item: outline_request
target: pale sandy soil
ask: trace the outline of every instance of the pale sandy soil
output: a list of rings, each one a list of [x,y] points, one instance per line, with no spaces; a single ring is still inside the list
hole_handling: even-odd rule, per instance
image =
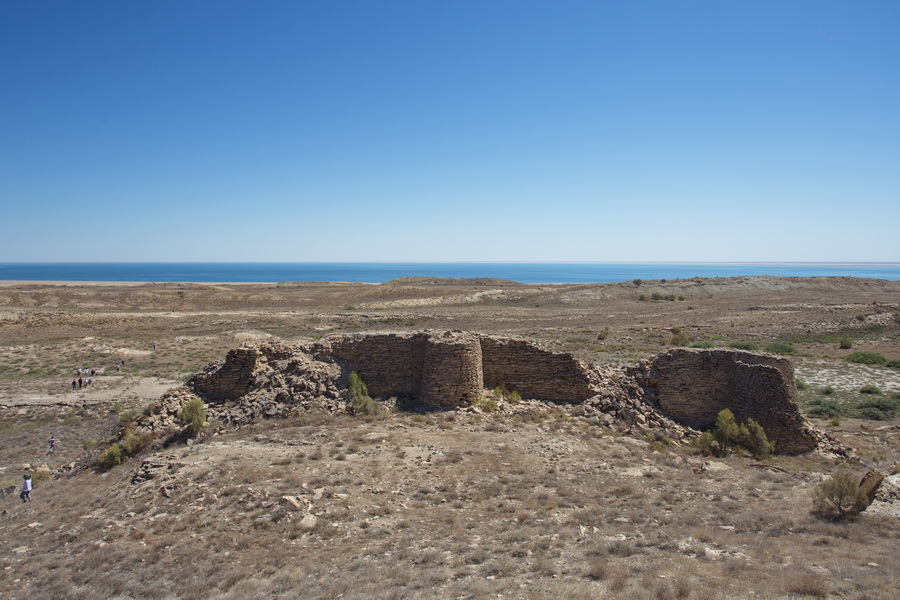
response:
[[[763,467],[743,456],[711,461],[686,448],[613,435],[590,421],[553,414],[507,416],[460,414],[399,414],[373,419],[312,416],[224,432],[197,444],[154,448],[109,472],[38,481],[31,505],[0,495],[0,598],[86,598],[618,598],[644,600],[737,598],[891,600],[900,596],[900,525],[890,512],[839,525],[810,516],[810,491],[839,465],[820,456],[776,457]],[[852,351],[876,352],[900,360],[900,282],[845,279],[732,278],[728,279],[534,287],[500,280],[406,280],[382,284],[70,284],[0,283],[0,488],[18,482],[23,463],[58,468],[118,431],[131,414],[235,346],[258,339],[308,340],[335,333],[372,330],[459,329],[529,336],[548,347],[601,363],[633,363],[678,342],[752,343],[761,349],[775,340],[791,343],[804,403],[824,398],[821,388],[835,388],[827,398],[848,407],[868,398],[857,391],[865,384],[880,387],[884,401],[900,389],[897,369],[850,364],[843,359]],[[869,465],[887,472],[900,457],[898,422],[844,418],[815,421],[858,451],[857,472]],[[101,369],[92,388],[71,392],[71,382],[76,367]],[[46,453],[51,434],[62,441],[56,454]],[[853,350],[837,349],[840,336],[853,339]],[[653,302],[652,293],[677,298]]]

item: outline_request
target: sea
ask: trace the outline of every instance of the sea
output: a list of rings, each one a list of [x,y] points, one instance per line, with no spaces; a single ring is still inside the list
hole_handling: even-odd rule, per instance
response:
[[[99,282],[257,282],[264,283],[287,282],[332,281],[380,283],[399,278],[416,276],[450,278],[499,278],[524,283],[595,283],[648,280],[750,276],[802,277],[835,276],[900,280],[900,262],[866,263],[777,263],[773,262],[691,263],[519,262],[394,263],[232,262],[67,262],[17,263],[0,263],[0,281]]]

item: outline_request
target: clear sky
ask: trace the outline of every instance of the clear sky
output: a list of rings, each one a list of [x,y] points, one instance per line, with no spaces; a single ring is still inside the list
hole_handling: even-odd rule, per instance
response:
[[[900,1],[500,1],[492,0],[148,1],[0,1],[0,261],[900,261]]]

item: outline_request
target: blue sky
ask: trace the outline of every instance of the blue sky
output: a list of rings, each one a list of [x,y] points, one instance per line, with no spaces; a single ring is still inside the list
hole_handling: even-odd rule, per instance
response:
[[[823,1],[681,2],[384,1],[158,1],[150,2],[0,2],[0,197],[4,219],[0,261],[896,261],[900,252],[900,2]]]

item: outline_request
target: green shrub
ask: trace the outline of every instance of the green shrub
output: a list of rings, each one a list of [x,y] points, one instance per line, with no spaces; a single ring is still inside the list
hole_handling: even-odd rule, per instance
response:
[[[885,367],[886,366],[891,368],[900,369],[900,360],[890,360],[885,363]]]
[[[852,340],[849,338],[843,338],[839,339],[838,344],[840,349],[851,349],[852,347]]]
[[[881,394],[881,390],[876,386],[871,384],[868,384],[859,389],[860,393],[867,394]]]
[[[206,414],[205,405],[202,400],[196,398],[186,403],[182,408],[179,414],[180,420],[185,424],[187,433],[192,436],[197,436],[206,424]]]
[[[775,341],[768,344],[764,348],[766,352],[774,354],[795,354],[797,351],[795,347],[790,343],[779,341]]]
[[[748,351],[755,351],[758,347],[756,343],[749,341],[743,341],[739,340],[737,341],[733,341],[728,344],[730,348]]]
[[[133,456],[141,451],[146,444],[147,438],[130,429],[125,432],[119,445],[125,458]]]
[[[713,342],[706,340],[702,340],[691,343],[689,347],[692,348],[700,348],[707,349],[716,347]]]
[[[638,298],[639,301],[645,301],[647,300],[647,296],[645,294],[641,294]]]
[[[718,413],[715,426],[712,430],[705,432],[694,441],[694,446],[703,454],[714,456],[723,457],[727,455],[731,449],[737,447],[747,451],[750,455],[759,460],[768,458],[774,450],[775,444],[769,440],[763,427],[754,420],[749,418],[745,423],[738,424],[732,412],[728,409],[724,409]]]
[[[508,395],[506,399],[510,402],[517,403],[522,401],[522,398],[519,392],[515,391],[511,391]]]
[[[732,412],[728,409],[724,409],[718,413],[715,426],[713,433],[715,439],[719,444],[724,454],[727,454],[730,447],[739,441],[740,429]]]
[[[806,390],[808,386],[807,385],[804,380],[797,379],[795,383],[796,385],[797,390]]]
[[[809,411],[812,414],[825,417],[832,417],[840,415],[845,410],[837,401],[829,399],[815,399],[809,403],[810,408]]]
[[[643,283],[641,279],[634,279],[632,282],[634,285],[639,287],[642,283]]]
[[[492,397],[486,396],[482,396],[473,401],[473,406],[474,406],[486,412],[495,412],[498,408],[498,404],[496,399]]]
[[[813,514],[822,518],[833,520],[838,520],[857,515],[865,508],[866,498],[859,486],[858,478],[851,472],[846,470],[839,470],[831,477],[822,482],[813,491]]]
[[[698,449],[700,453],[709,456],[722,456],[725,454],[719,445],[711,431],[708,431],[703,433],[693,441],[693,445]]]
[[[121,447],[118,443],[114,443],[104,450],[98,462],[101,468],[108,470],[123,463],[126,457]]]
[[[854,411],[855,416],[858,418],[867,420],[882,421],[889,420],[889,417],[881,410],[875,407],[863,407]]]
[[[881,354],[869,352],[854,352],[846,357],[846,360],[853,363],[875,365],[884,365],[889,361]]]
[[[361,397],[352,399],[352,409],[354,414],[363,416],[380,414],[380,407],[377,402],[377,401],[368,396],[363,396]]]
[[[751,418],[745,423],[740,426],[740,445],[750,452],[753,457],[758,460],[763,460],[769,458],[774,450],[775,444],[769,440],[763,427]]]
[[[829,396],[835,393],[835,389],[831,386],[827,386],[824,388],[822,388],[821,393],[824,395]]]
[[[867,398],[859,402],[858,407],[860,408],[873,407],[883,411],[886,413],[892,413],[900,410],[900,395],[895,394],[893,397],[877,397]]]
[[[352,371],[349,376],[349,387],[351,398],[354,399],[364,398],[369,396],[367,386],[356,371]]]
[[[673,327],[671,331],[673,335],[671,336],[670,344],[676,346],[687,346],[693,339],[680,327]]]

